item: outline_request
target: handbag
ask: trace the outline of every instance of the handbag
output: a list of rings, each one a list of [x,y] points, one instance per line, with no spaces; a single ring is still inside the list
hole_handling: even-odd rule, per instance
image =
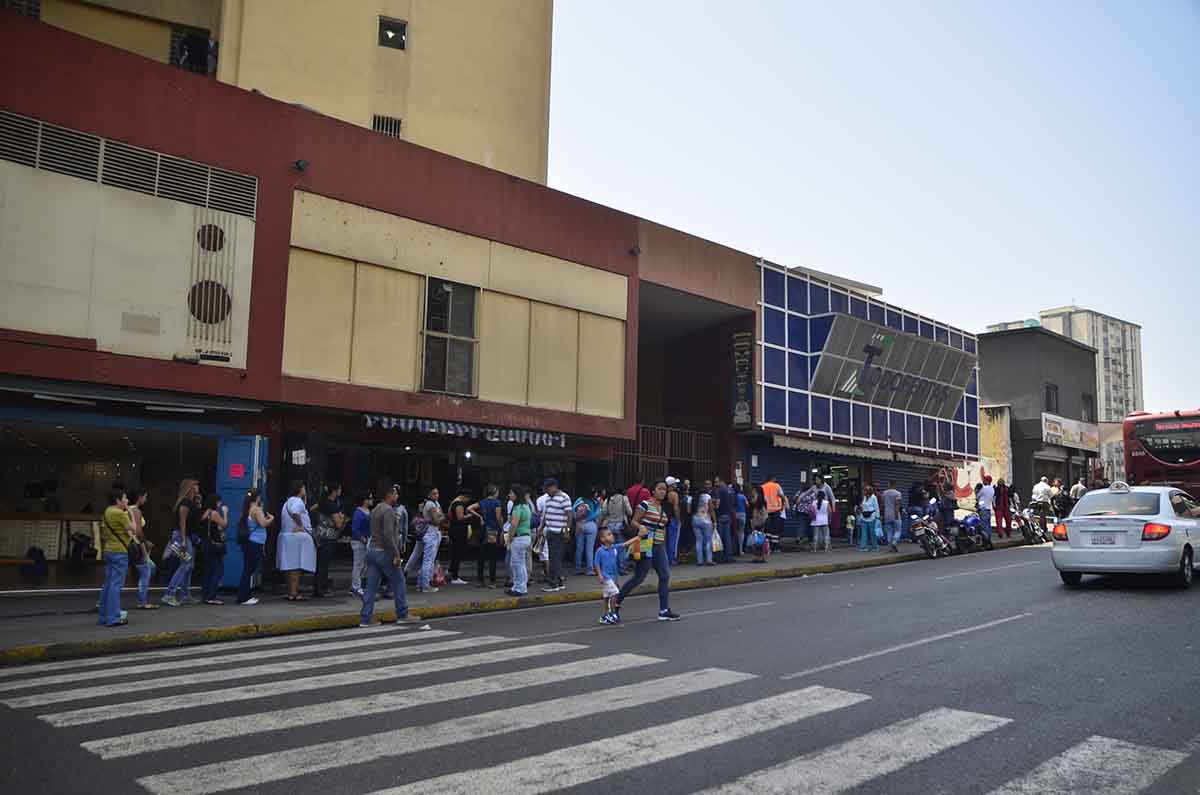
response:
[[[717,532],[712,535],[711,549],[713,553],[722,552],[724,551],[723,543],[721,537]]]
[[[543,534],[537,537],[531,548],[532,553],[536,555],[540,554],[546,543],[545,535]]]
[[[105,518],[104,521],[105,526],[116,540],[126,549],[129,560],[129,564],[132,566],[140,565],[145,562],[146,556],[145,550],[140,542],[134,542],[131,535],[131,542],[127,544]]]

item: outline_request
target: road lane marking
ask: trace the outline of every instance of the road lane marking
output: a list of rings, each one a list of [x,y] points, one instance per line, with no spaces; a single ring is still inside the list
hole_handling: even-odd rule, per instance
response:
[[[333,651],[368,648],[462,635],[458,631],[436,630],[422,633],[376,633],[369,637],[350,638],[338,641],[316,644],[305,644],[262,651],[257,650],[206,659],[203,666],[210,667],[238,663],[260,661],[277,657],[302,654],[309,655]],[[48,685],[59,685],[110,677],[125,678],[163,671],[176,670],[181,667],[181,662],[168,660],[127,666],[110,666],[101,671],[74,672],[14,681],[0,682],[0,692],[30,689]]]
[[[1032,561],[974,570],[935,577],[934,579],[940,581],[954,578],[998,571],[1022,567],[1037,565],[1044,565],[1047,563],[1043,560]]]
[[[749,774],[736,781],[707,790],[703,795],[732,795],[739,793],[790,795],[797,793],[840,793],[899,770],[1007,725],[1011,719],[978,713],[939,708],[871,732],[825,750],[803,756],[778,766]]]
[[[1034,613],[1027,612],[949,632],[893,646],[791,674],[783,675],[780,679],[789,680],[804,677],[871,659],[983,630],[998,626],[1021,619],[1031,617]]]
[[[512,642],[512,638],[500,636],[485,636],[414,646],[390,647],[371,651],[294,660],[230,669],[210,669],[182,675],[159,678],[149,682],[135,681],[120,681],[88,687],[43,693],[1,700],[7,706],[15,708],[40,707],[44,705],[175,687],[186,687],[203,683],[223,682],[240,678],[296,673],[303,675],[317,668],[340,666],[355,666],[361,663],[472,649],[477,647]],[[173,709],[177,696],[173,695],[171,702]]]
[[[562,630],[526,636],[522,636],[522,640],[534,640],[590,632],[614,632],[614,626],[588,626]],[[753,604],[720,608],[702,611],[688,612],[684,614],[685,618],[726,613],[772,606],[777,602],[761,602]],[[657,617],[650,617],[629,621],[622,621],[616,628],[645,624],[659,623]]]
[[[737,741],[743,738],[792,724],[807,718],[845,708],[869,700],[870,696],[817,686],[806,688],[652,727],[571,747],[561,747],[547,753],[525,757],[479,770],[466,770],[436,778],[412,782],[377,792],[373,795],[457,795],[466,792],[500,795],[530,795],[573,787],[613,775]]]
[[[631,687],[614,688],[604,685],[601,690],[542,702],[534,709],[506,708],[434,723],[267,753],[138,778],[138,783],[155,795],[202,795],[287,780],[325,770],[401,756],[451,744],[471,743],[495,735],[536,729],[545,725],[585,718],[683,696],[701,694],[713,688],[753,679],[754,675],[712,668],[638,683]],[[562,749],[559,753],[573,766],[593,768],[595,760],[589,755],[573,755]],[[489,770],[487,777],[502,784],[509,791],[507,776],[492,777]],[[546,779],[557,789],[563,784],[550,775]],[[624,743],[616,744],[627,757],[630,748]],[[469,775],[476,784],[480,771],[472,771]],[[458,791],[471,791],[472,786]],[[604,743],[614,745],[609,738]]]
[[[1071,795],[1082,792],[1092,795],[1121,795],[1142,791],[1189,756],[1184,752],[1137,745],[1106,737],[1092,736],[1020,777],[993,791],[990,795]]]
[[[354,687],[365,683],[414,676],[428,676],[431,662],[421,661],[398,665],[279,680],[257,683],[223,689],[170,695],[170,710],[179,711],[192,708],[266,698],[327,688]],[[40,719],[56,727],[74,726],[150,714],[162,714],[165,704],[162,695],[140,700],[39,715]],[[549,655],[580,651],[589,648],[585,645],[566,643],[548,643],[501,649],[469,655],[443,658],[435,661],[438,673]]]
[[[527,686],[542,686],[592,676],[599,670],[625,670],[666,662],[662,659],[634,654],[617,654],[528,671],[529,685],[514,681],[511,670],[483,677],[380,693],[337,701],[262,712],[108,737],[81,743],[82,747],[104,759],[113,759],[247,736],[264,732],[390,713],[398,710],[510,691]]]

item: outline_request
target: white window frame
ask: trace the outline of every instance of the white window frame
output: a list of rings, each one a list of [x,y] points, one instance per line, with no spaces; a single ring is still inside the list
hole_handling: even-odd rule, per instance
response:
[[[433,276],[424,276],[421,300],[421,333],[420,357],[418,362],[421,391],[436,394],[443,394],[474,398],[478,396],[479,340],[478,334],[480,309],[482,304],[482,291],[479,287]],[[448,332],[433,331],[428,329],[428,300],[430,285],[434,280],[452,285],[459,288],[472,289],[475,294],[472,322],[472,337],[466,337]],[[450,340],[471,343],[472,348],[471,363],[471,383],[469,392],[458,392],[448,388],[449,378],[449,344]],[[442,389],[433,388],[425,384],[427,340],[432,337],[447,339],[447,352]],[[450,327],[449,315],[446,326]]]

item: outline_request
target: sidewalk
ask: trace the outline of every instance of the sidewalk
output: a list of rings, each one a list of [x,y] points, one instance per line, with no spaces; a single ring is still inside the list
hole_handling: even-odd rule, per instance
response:
[[[231,593],[222,596],[229,601],[222,607],[199,605],[150,611],[135,610],[136,596],[128,590],[122,594],[122,604],[129,612],[129,625],[115,629],[95,624],[95,593],[56,595],[0,595],[0,665],[87,656],[116,652],[357,626],[361,601],[342,590],[337,597],[293,603],[280,596],[260,593],[261,603],[251,607],[237,606]],[[863,553],[841,544],[828,554],[797,551],[776,552],[767,564],[737,563],[701,568],[687,562],[672,568],[671,588],[674,592],[772,579],[804,576],[925,559],[919,548],[905,542],[898,552]],[[568,577],[566,591],[546,594],[531,586],[529,597],[518,599],[506,596],[502,590],[482,589],[474,585],[445,587],[435,594],[419,594],[409,587],[409,607],[414,614],[426,619],[600,599],[596,577]],[[391,600],[380,600],[376,606],[376,616],[393,617]],[[653,593],[657,587],[653,573],[636,593]],[[1023,544],[1019,538],[995,543],[998,548]]]

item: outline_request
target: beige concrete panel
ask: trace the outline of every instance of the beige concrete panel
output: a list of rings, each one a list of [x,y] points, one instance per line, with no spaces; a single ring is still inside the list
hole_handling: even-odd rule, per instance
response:
[[[89,301],[92,277],[92,249],[96,225],[100,186],[80,179],[38,170],[0,160],[0,327],[39,333],[90,338]]]
[[[533,302],[531,310],[530,339],[529,394],[528,406],[574,412],[577,408],[579,326],[578,312],[541,303]]]
[[[40,17],[43,22],[116,47],[132,52],[162,63],[168,62],[170,53],[170,25],[163,22],[118,12],[73,0],[42,0]]]
[[[491,264],[487,287],[497,291],[526,296],[537,301],[581,310],[623,320],[627,317],[628,290],[627,277],[507,245],[493,242],[491,246]]]
[[[579,413],[618,418],[624,418],[625,375],[625,323],[619,320],[580,312],[579,327],[581,352],[578,370],[578,397],[577,404]]]
[[[649,221],[639,220],[639,277],[652,282],[749,310],[756,309],[759,294],[756,257]]]
[[[370,110],[372,114],[379,114],[400,118],[403,122],[402,137],[406,137],[408,122],[407,95],[409,80],[409,51],[376,45],[373,47],[370,62]],[[412,0],[376,0],[377,16],[408,22],[411,18]]]
[[[219,31],[222,0],[87,0],[88,4],[102,7],[123,13],[210,31],[215,36]]]
[[[284,333],[283,372],[289,375],[343,382],[349,380],[351,337],[353,316],[355,265],[352,261],[293,247],[290,251]]]
[[[442,278],[479,287],[487,286],[489,264],[489,244],[486,240],[363,207],[304,192],[295,192],[293,207],[292,245],[386,267]]]
[[[422,279],[416,275],[365,264],[356,263],[354,319],[350,379],[353,383],[406,391],[415,391],[416,382]]]
[[[530,300],[492,292],[483,291],[480,309],[478,383],[479,399],[516,405],[525,405],[527,401],[529,372]]]

